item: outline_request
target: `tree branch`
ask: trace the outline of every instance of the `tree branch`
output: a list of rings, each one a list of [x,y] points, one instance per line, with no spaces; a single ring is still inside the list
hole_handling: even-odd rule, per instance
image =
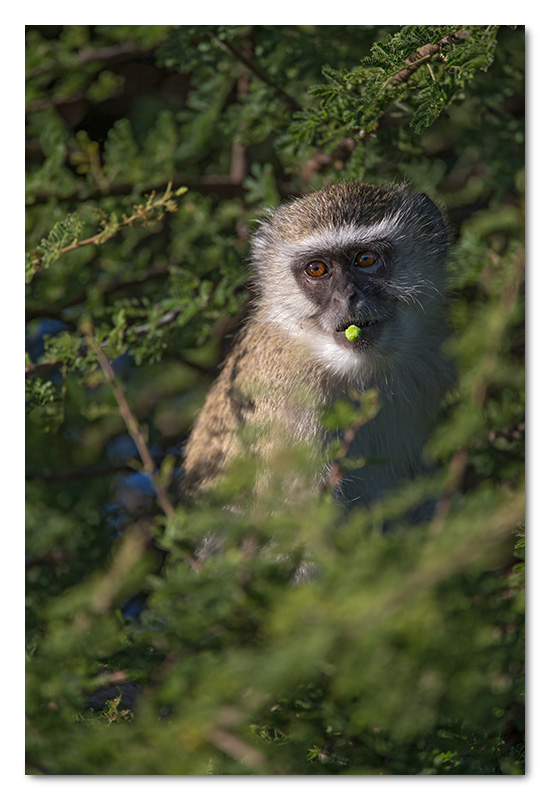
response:
[[[27,473],[25,477],[25,481],[58,482],[65,482],[75,480],[91,479],[115,473],[134,472],[135,470],[125,462],[118,464],[94,464],[84,467],[76,467],[72,469],[61,471],[41,474],[37,473]]]
[[[284,90],[277,84],[254,62],[243,53],[236,48],[232,43],[221,39],[217,36],[213,35],[214,41],[227,53],[243,64],[265,84],[274,90],[281,99],[283,100],[289,111],[293,112],[302,110],[300,105]]]
[[[59,360],[43,361],[35,365],[34,363],[26,365],[25,370],[25,377],[30,378],[36,375],[48,372],[64,365],[66,362]],[[171,324],[184,311],[184,307],[177,307],[166,312],[156,323],[154,330],[157,330]],[[150,323],[146,323],[133,328],[133,333],[139,336],[147,334],[151,331]],[[187,362],[180,356],[180,361],[187,364],[199,372],[211,377],[210,371],[201,365]],[[83,343],[79,349],[79,355],[84,355],[87,350],[87,345]],[[105,346],[107,342],[102,342],[101,347]]]
[[[112,228],[108,226],[93,236],[83,240],[76,240],[59,250],[59,256],[85,246],[102,244],[114,235],[122,228],[126,226],[130,227],[136,222],[146,223],[149,219],[150,212],[155,210],[164,208],[170,211],[176,210],[175,204],[172,200],[172,182],[170,181],[167,186],[163,195],[157,200],[153,201],[154,191],[151,192],[148,199],[144,205],[136,205],[134,208],[134,213],[127,217],[123,216],[122,220]],[[39,267],[44,260],[44,256],[36,256],[31,259],[34,266]]]
[[[63,365],[64,362],[57,360],[55,361],[49,361],[41,362],[37,364],[29,364],[25,366],[25,377],[28,378],[51,371]]]
[[[500,296],[498,305],[500,310],[499,316],[500,324],[500,329],[493,334],[493,338],[483,356],[482,365],[479,375],[471,390],[471,404],[481,408],[485,405],[490,386],[490,377],[494,371],[501,348],[502,336],[516,303],[524,272],[524,261],[522,255],[516,261],[514,273],[511,277],[510,283],[505,287]],[[454,495],[461,489],[469,461],[469,447],[463,446],[454,454],[449,467],[447,481],[440,498],[437,503],[430,526],[430,532],[434,535],[438,535],[442,530],[446,519],[451,509]]]
[[[170,275],[170,267],[154,270],[150,270],[146,275],[134,278],[127,281],[116,280],[107,282],[102,284],[98,283],[96,288],[99,294],[104,297],[120,290],[124,291],[137,288],[150,281],[166,278]],[[45,317],[50,318],[60,318],[64,309],[80,304],[86,301],[88,295],[86,291],[83,291],[64,302],[62,307],[57,309],[47,308],[41,308],[30,310],[26,317],[26,322]]]
[[[309,188],[312,177],[318,172],[333,163],[341,162],[342,168],[357,146],[357,142],[352,137],[341,140],[336,147],[328,153],[321,151],[312,156],[305,161],[301,171],[301,179],[307,188]]]
[[[111,365],[93,335],[92,323],[89,321],[83,325],[83,331],[89,346],[93,351],[106,378],[111,387],[119,408],[120,413],[128,431],[136,446],[145,469],[152,477],[159,504],[167,517],[174,515],[174,509],[168,498],[167,494],[164,488],[155,477],[156,467],[138,423],[130,408],[125,395],[117,380]]]
[[[236,181],[230,176],[217,176],[213,175],[197,177],[191,177],[176,173],[172,178],[172,184],[177,185],[184,185],[189,189],[205,194],[232,198],[244,196],[244,189],[241,183]],[[98,189],[83,194],[79,188],[73,194],[61,198],[56,190],[50,191],[38,192],[27,201],[26,205],[33,205],[47,202],[50,198],[55,198],[63,202],[77,200],[82,203],[88,200],[100,199],[105,197],[105,192]],[[135,192],[135,183],[127,182],[122,182],[109,186],[109,196],[127,195]],[[146,188],[144,192],[156,192],[162,190],[166,185],[166,180]]]
[[[360,428],[369,421],[370,417],[366,417],[361,416],[346,430],[340,447],[333,461],[325,480],[325,488],[331,491],[335,490],[345,476],[345,471],[343,465],[343,461],[347,456]]]
[[[467,31],[463,29],[450,33],[435,44],[427,44],[420,48],[415,55],[405,61],[409,65],[393,76],[389,81],[398,84],[405,82],[425,63],[433,57],[441,52],[443,48],[453,43],[460,41],[467,36]]]
[[[262,753],[234,734],[221,728],[216,728],[210,732],[207,738],[210,743],[233,759],[242,763],[250,769],[258,773],[264,773],[267,767],[266,759]]]

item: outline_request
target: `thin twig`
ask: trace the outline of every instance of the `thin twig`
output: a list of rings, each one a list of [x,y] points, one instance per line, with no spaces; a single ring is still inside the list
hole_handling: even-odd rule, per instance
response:
[[[174,509],[163,486],[157,480],[155,476],[156,466],[144,438],[137,420],[131,410],[124,393],[117,380],[111,365],[94,337],[91,322],[83,325],[84,333],[89,346],[93,351],[107,380],[111,387],[127,429],[136,446],[145,469],[152,477],[158,502],[167,517],[174,515]]]
[[[94,464],[84,467],[77,467],[72,469],[55,472],[41,474],[32,472],[26,474],[25,481],[57,482],[66,482],[74,480],[85,480],[118,473],[131,472],[135,470],[126,462],[115,464]]]
[[[244,187],[229,176],[221,175],[213,175],[194,177],[176,173],[173,177],[173,184],[178,185],[184,185],[190,190],[197,191],[202,194],[229,197],[240,197],[244,195]],[[54,190],[50,191],[38,192],[27,201],[27,205],[33,205],[46,202],[52,198],[57,198],[64,202],[68,202],[76,199],[79,203],[89,200],[103,198],[105,193],[97,188],[87,193],[83,193],[80,185],[73,194],[59,198],[58,192]],[[135,190],[135,183],[122,182],[110,185],[109,196],[129,195]],[[164,181],[146,188],[145,192],[158,191],[164,188],[166,182]]]
[[[119,547],[116,551],[110,568],[101,578],[95,587],[90,600],[90,609],[97,614],[104,614],[111,608],[125,580],[144,554],[151,539],[148,526],[144,520],[138,520],[130,529],[126,530],[121,538]]]
[[[499,301],[500,317],[502,328],[497,341],[493,341],[492,347],[488,347],[483,356],[480,376],[471,389],[471,404],[481,408],[485,405],[490,383],[490,376],[493,372],[496,359],[496,355],[499,351],[503,329],[516,303],[524,268],[522,256],[516,263],[516,272],[512,280],[502,293]],[[469,449],[463,446],[454,454],[449,467],[448,479],[441,496],[437,503],[430,526],[430,532],[434,535],[439,534],[442,530],[446,519],[451,509],[453,497],[461,488],[469,461]]]
[[[160,279],[164,279],[170,275],[171,267],[149,270],[146,275],[137,277],[124,281],[118,279],[103,283],[99,282],[96,286],[97,294],[105,297],[118,291],[126,291],[137,288],[150,281]],[[66,300],[61,307],[56,309],[49,307],[43,308],[31,309],[26,316],[26,322],[39,318],[60,318],[64,310],[85,302],[88,297],[87,289]]]
[[[360,428],[369,421],[372,417],[361,416],[346,430],[340,447],[333,461],[330,469],[325,480],[325,485],[326,489],[333,491],[340,483],[346,474],[342,463],[348,454],[352,444],[355,439]]]
[[[469,451],[466,447],[462,447],[454,453],[448,471],[448,477],[442,493],[437,501],[432,518],[430,522],[430,534],[437,535],[442,531],[446,519],[452,507],[453,498],[461,488],[468,464],[469,460]]]
[[[33,363],[25,365],[25,378],[31,378],[37,375],[49,372],[65,365],[66,362],[59,360],[51,360],[38,363],[38,364]],[[182,313],[183,308],[173,309],[162,316],[156,323],[154,330],[157,330],[168,325],[176,319]],[[180,363],[211,379],[214,373],[208,368],[197,363],[193,363],[185,359],[180,355],[179,359]],[[131,329],[133,333],[139,336],[147,334],[152,330],[149,322]],[[79,347],[78,356],[84,356],[87,351],[87,346],[83,344]],[[108,343],[106,339],[105,341],[101,343],[101,347],[105,347]]]
[[[311,180],[315,174],[331,164],[340,162],[342,168],[357,146],[355,139],[349,137],[340,141],[334,149],[329,152],[320,151],[306,160],[301,170],[301,179],[306,188],[310,188]]]
[[[208,739],[215,747],[225,753],[232,758],[242,763],[250,769],[257,773],[263,773],[267,766],[266,759],[262,753],[234,734],[220,728],[216,728],[209,733]]]
[[[63,365],[64,362],[60,360],[53,360],[49,361],[45,361],[37,364],[32,363],[25,366],[25,377],[30,378],[43,373],[49,372]]]
[[[293,112],[301,110],[301,106],[283,89],[277,84],[254,62],[232,44],[228,41],[220,39],[217,35],[213,35],[214,41],[226,52],[244,65],[264,83],[275,91],[284,102],[288,109]]]
[[[231,180],[238,184],[242,184],[246,178],[248,167],[247,148],[235,137],[232,143],[230,173]],[[246,67],[238,77],[236,86],[238,101],[243,97],[249,94],[250,90],[250,72]],[[253,55],[253,45],[249,36],[244,42],[245,54],[248,59]],[[239,127],[242,131],[246,130],[246,123],[241,123]]]
[[[172,182],[169,182],[163,196],[154,202],[151,202],[155,192],[150,194],[149,201],[143,206],[136,206],[133,214],[128,217],[122,219],[114,230],[104,229],[93,236],[83,240],[75,240],[71,244],[60,249],[59,255],[93,244],[101,244],[117,233],[123,227],[132,226],[135,221],[147,219],[148,215],[153,209],[160,208],[166,205],[171,198],[172,194]],[[32,259],[32,265],[39,266],[45,258],[38,256]]]
[[[50,360],[41,362],[37,364],[33,363],[25,365],[25,378],[30,378],[43,373],[49,372],[66,364],[61,360]],[[184,307],[177,307],[166,312],[156,323],[153,330],[158,330],[170,324],[177,319],[180,314],[184,311]],[[151,333],[151,324],[148,322],[131,329],[133,334],[139,336],[145,335]],[[180,357],[181,363],[186,364],[198,372],[210,377],[212,376],[210,370],[198,364],[188,362],[184,359]],[[87,351],[87,345],[83,343],[80,347],[78,353],[79,356],[84,356]],[[108,342],[106,340],[100,344],[102,348],[106,346]]]

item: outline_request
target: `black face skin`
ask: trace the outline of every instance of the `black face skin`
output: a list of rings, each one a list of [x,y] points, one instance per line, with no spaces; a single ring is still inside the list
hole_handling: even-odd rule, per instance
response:
[[[385,324],[394,317],[396,299],[388,293],[387,286],[391,273],[391,260],[388,248],[379,244],[340,253],[320,253],[314,257],[305,256],[297,261],[293,268],[295,278],[302,290],[318,309],[313,315],[319,327],[330,332],[337,343],[349,349],[360,350],[372,345],[378,338]],[[361,335],[351,343],[343,333],[352,323],[361,329]]]

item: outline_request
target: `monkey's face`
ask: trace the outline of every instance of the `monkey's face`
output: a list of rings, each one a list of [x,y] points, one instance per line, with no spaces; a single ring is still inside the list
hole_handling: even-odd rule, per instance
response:
[[[305,297],[309,299],[315,308],[308,318],[318,329],[331,337],[337,345],[350,350],[361,351],[371,346],[379,339],[385,327],[394,320],[397,300],[388,293],[387,288],[390,271],[390,254],[388,246],[379,242],[361,248],[359,244],[349,249],[333,249],[321,251],[312,259],[306,253],[291,266],[295,280]],[[351,324],[360,328],[360,334],[350,342],[345,333]]]
[[[253,252],[260,295],[259,310],[263,318],[306,343],[315,357],[340,374],[355,374],[377,368],[383,360],[413,356],[426,330],[440,314],[444,281],[443,265],[447,247],[447,232],[439,210],[425,195],[412,194],[403,189],[356,184],[338,184],[280,207],[256,235]],[[350,342],[345,332],[351,324],[360,328],[361,333]]]

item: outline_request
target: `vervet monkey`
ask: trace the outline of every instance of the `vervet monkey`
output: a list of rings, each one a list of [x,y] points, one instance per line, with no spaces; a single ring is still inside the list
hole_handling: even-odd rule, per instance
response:
[[[378,186],[356,183],[340,183],[279,206],[259,228],[252,241],[253,278],[258,296],[253,311],[208,395],[185,447],[183,491],[188,497],[215,483],[243,450],[242,430],[257,431],[251,449],[267,460],[281,442],[312,443],[323,453],[329,437],[320,420],[323,410],[341,396],[353,396],[375,387],[381,406],[376,416],[359,430],[348,455],[367,459],[365,465],[346,474],[338,490],[346,503],[368,503],[422,469],[422,452],[443,396],[451,384],[452,368],[440,350],[447,333],[444,318],[444,266],[448,248],[447,228],[438,207],[424,194],[412,192],[403,186]],[[320,469],[314,482],[321,488],[324,475]]]
[[[253,276],[257,292],[256,305],[207,397],[185,447],[183,493],[190,497],[215,484],[247,446],[269,467],[270,455],[286,444],[310,443],[322,456],[330,435],[321,422],[322,411],[340,397],[351,397],[375,387],[382,405],[377,415],[358,431],[348,455],[367,459],[365,465],[346,474],[337,491],[345,503],[370,503],[422,469],[422,452],[444,394],[452,383],[452,367],[440,350],[447,334],[444,318],[444,267],[448,246],[447,228],[436,205],[426,195],[412,192],[404,187],[344,183],[330,186],[279,207],[258,229],[252,243]],[[214,532],[203,541],[195,556],[201,561],[220,547],[220,535]],[[87,707],[98,708],[119,691],[118,686],[89,697]],[[315,566],[306,562],[295,572],[294,584],[310,579],[316,572]],[[312,491],[322,489],[327,470],[322,468],[305,482]],[[130,684],[122,684],[124,708],[135,704]],[[289,490],[303,494],[303,485],[291,480]],[[345,336],[352,325],[361,330],[358,335]]]

